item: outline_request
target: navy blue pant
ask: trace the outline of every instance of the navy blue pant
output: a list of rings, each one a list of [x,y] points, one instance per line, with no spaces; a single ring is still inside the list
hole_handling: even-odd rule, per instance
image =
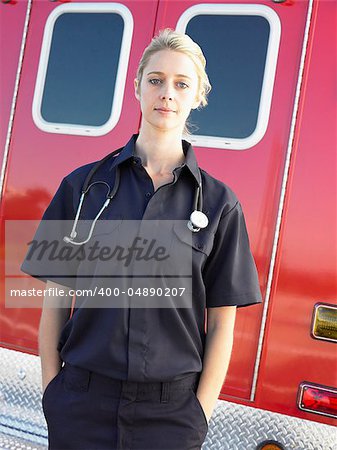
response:
[[[147,383],[116,380],[66,363],[57,375],[47,386],[43,395],[42,404],[48,428],[49,450],[56,450],[171,450],[199,450],[207,434],[208,424],[201,405],[195,393],[197,389],[199,374],[193,374],[176,381]]]

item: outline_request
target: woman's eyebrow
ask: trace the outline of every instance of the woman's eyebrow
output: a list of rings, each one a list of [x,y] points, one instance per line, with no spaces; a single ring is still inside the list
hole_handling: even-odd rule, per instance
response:
[[[165,73],[158,71],[150,71],[152,72],[148,72],[147,75],[155,74],[158,75],[165,75]],[[183,74],[175,74],[175,77],[184,78],[191,80],[192,79],[188,76]]]

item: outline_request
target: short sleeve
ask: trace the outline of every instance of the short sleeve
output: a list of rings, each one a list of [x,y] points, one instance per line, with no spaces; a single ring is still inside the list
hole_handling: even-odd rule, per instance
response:
[[[43,281],[50,280],[69,287],[74,287],[76,283],[76,273],[79,259],[75,257],[71,257],[71,251],[74,252],[74,248],[66,244],[62,238],[69,235],[69,228],[75,216],[73,201],[73,188],[65,177],[61,183],[57,191],[46,210],[41,220],[35,235],[29,243],[29,247],[21,268],[22,271]]]
[[[203,275],[206,293],[206,307],[233,306],[241,307],[262,302],[256,266],[250,248],[249,241],[244,216],[240,203],[238,201],[233,208],[221,218],[215,236],[213,248],[205,264]]]

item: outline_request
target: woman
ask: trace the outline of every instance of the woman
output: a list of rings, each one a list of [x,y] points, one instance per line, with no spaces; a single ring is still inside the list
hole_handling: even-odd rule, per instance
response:
[[[47,287],[62,288],[68,296],[57,294],[46,296],[40,324],[39,341],[44,392],[43,406],[48,428],[50,449],[70,449],[195,450],[200,448],[206,436],[209,422],[226,374],[232,347],[236,308],[260,302],[261,298],[254,261],[251,254],[242,209],[234,193],[226,186],[199,168],[191,144],[181,139],[191,110],[205,105],[210,86],[205,70],[205,59],[199,46],[187,36],[166,29],[153,39],[141,58],[135,82],[135,94],[140,103],[142,118],[139,135],[134,135],[123,149],[105,160],[95,171],[90,183],[105,179],[111,187],[119,176],[119,189],[98,218],[116,222],[115,236],[124,220],[177,222],[170,238],[183,257],[189,250],[192,255],[193,298],[187,307],[133,307],[77,308],[70,319],[71,289],[84,286],[82,279],[84,273],[91,288],[96,284],[85,258],[62,263],[64,279],[48,276],[49,271],[43,263],[26,258],[22,270],[47,281]],[[71,246],[76,240],[75,232],[69,236],[68,220],[73,222],[84,181],[95,163],[78,168],[64,179],[44,216],[44,220],[58,220],[57,229],[50,227],[39,229],[36,237],[53,239],[57,232]],[[88,194],[80,214],[81,219],[95,220],[104,200],[106,187],[94,184]],[[195,223],[189,219],[196,202],[203,211],[201,223]],[[195,199],[200,200],[200,186],[204,208]],[[207,335],[204,326],[207,309]],[[117,281],[109,279],[110,286]]]

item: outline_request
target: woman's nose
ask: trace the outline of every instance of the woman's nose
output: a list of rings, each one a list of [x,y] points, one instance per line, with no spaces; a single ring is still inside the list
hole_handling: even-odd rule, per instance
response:
[[[161,94],[161,98],[164,100],[173,100],[174,96],[173,88],[171,86],[167,85],[165,86],[164,84],[163,89]]]

